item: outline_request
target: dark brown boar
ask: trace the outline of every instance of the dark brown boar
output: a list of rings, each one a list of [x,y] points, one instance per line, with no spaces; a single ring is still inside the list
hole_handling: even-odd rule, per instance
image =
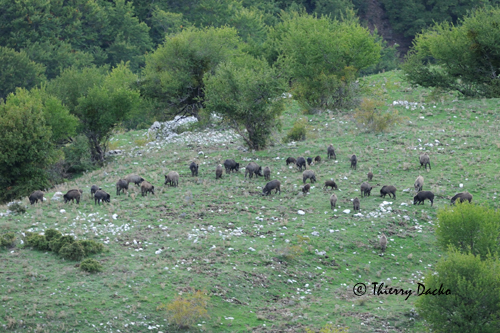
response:
[[[268,181],[270,180],[270,176],[271,172],[270,168],[268,167],[269,166],[265,167],[263,172],[265,180],[269,180]]]
[[[221,164],[217,165],[216,170],[216,180],[219,179],[221,179],[223,173],[223,169]]]
[[[434,194],[430,191],[420,191],[414,198],[414,205],[419,204],[424,204],[424,202],[427,198],[431,203],[431,206],[433,206]]]
[[[277,180],[272,180],[266,184],[262,191],[264,193],[261,195],[267,195],[271,194],[272,190],[275,189],[275,194],[279,192],[281,195],[280,185],[281,185],[279,181]]]
[[[146,181],[143,181],[141,184],[141,192],[142,196],[144,196],[148,194],[148,192],[149,192],[154,195],[154,186],[150,183]]]
[[[350,159],[351,163],[351,168],[355,170],[357,169],[357,159],[356,155],[353,154]]]
[[[196,176],[198,176],[198,171],[199,165],[194,162],[192,162],[189,167],[189,168],[191,171],[193,177]]]
[[[328,159],[331,159],[333,156],[336,161],[336,155],[334,149],[333,144],[330,144],[328,148],[327,149]]]
[[[250,179],[251,178],[253,177],[253,174],[255,174],[258,176],[263,176],[262,173],[262,167],[255,163],[256,162],[251,162],[246,166],[245,173],[245,178],[246,178],[248,173]]]
[[[71,190],[70,190],[63,196],[64,200],[65,204],[66,203],[69,201],[75,201],[75,199],[78,205],[81,197],[82,191],[78,189],[73,189]]]
[[[310,184],[306,184],[304,187],[303,185],[302,192],[305,194],[309,192],[311,187]]]
[[[380,191],[380,196],[385,198],[385,197],[388,193],[389,197],[391,197],[391,193],[394,199],[396,198],[396,187],[392,186],[393,185],[388,186],[386,185],[385,187],[384,185]]]
[[[288,157],[286,161],[286,165],[288,166],[290,164],[296,164],[296,159],[292,157]]]
[[[461,203],[465,201],[468,201],[469,203],[472,201],[473,197],[470,193],[466,192],[462,192],[457,194],[451,199],[451,204],[456,204],[454,203],[458,200]]]
[[[121,192],[125,193],[125,190],[128,190],[128,182],[126,180],[122,179],[120,179],[116,184],[116,188],[117,194],[115,195],[120,195],[120,191]]]
[[[360,187],[362,197],[366,196],[370,196],[371,194],[371,190],[374,188],[367,183],[365,182],[361,184],[361,189]]]
[[[178,173],[174,171],[170,171],[166,176],[165,174],[165,181],[164,185],[167,185],[177,187],[178,185],[179,179],[179,175]]]
[[[38,191],[34,191],[29,197],[29,200],[32,206],[35,202],[36,204],[39,200],[42,204],[43,200],[44,192],[37,190]]]
[[[110,202],[110,194],[106,193],[106,192],[99,189],[99,190],[96,191],[94,195],[95,205],[98,204],[100,205],[101,201],[104,202]]]
[[[328,187],[331,187],[332,191],[334,189],[338,189],[338,187],[334,180],[327,180],[329,181],[325,181],[324,187],[323,187],[324,189]]]

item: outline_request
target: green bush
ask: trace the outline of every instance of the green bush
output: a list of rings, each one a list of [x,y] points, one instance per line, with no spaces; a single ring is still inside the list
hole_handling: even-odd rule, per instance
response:
[[[417,298],[415,305],[419,313],[435,332],[474,332],[478,333],[487,332],[497,332],[500,325],[500,304],[499,300],[500,290],[500,264],[497,258],[489,257],[484,260],[472,254],[463,254],[456,250],[448,253],[447,258],[442,258],[437,264],[435,273],[429,271],[424,280],[425,290],[450,290],[451,295],[422,295]]]
[[[31,234],[27,234],[26,239],[27,244],[32,247],[38,250],[43,251],[50,250],[49,243],[46,239],[44,235],[42,235],[34,233],[29,233]]]
[[[471,252],[473,254],[485,258],[489,253],[493,254],[498,253],[499,247],[498,241],[500,236],[500,212],[494,210],[494,209],[464,202],[454,205],[438,211],[437,217],[436,236],[438,244],[445,250],[451,245],[463,253]]]
[[[15,243],[16,238],[15,234],[11,232],[3,234],[0,237],[0,247],[3,247],[10,248],[14,246],[14,241]]]
[[[17,214],[23,215],[22,214],[26,213],[26,208],[24,205],[17,202],[16,202],[14,203],[13,203],[9,206],[8,207],[9,210]]]
[[[67,243],[61,247],[59,251],[59,255],[65,259],[70,260],[78,261],[84,258],[85,257],[85,253],[84,248],[81,243],[77,241],[78,242]]]
[[[89,258],[87,258],[80,263],[80,269],[91,273],[98,272],[102,271],[102,266],[97,260]]]
[[[307,125],[307,118],[305,119],[301,118],[296,121],[295,122],[293,126],[289,131],[284,139],[282,140],[286,143],[293,141],[303,141],[306,139]]]
[[[49,243],[51,241],[54,239],[55,239],[59,238],[63,236],[61,232],[57,230],[53,229],[46,229],[44,233],[45,237]]]
[[[68,235],[57,238],[53,239],[52,239],[49,244],[50,244],[50,249],[56,253],[59,253],[60,249],[65,245],[69,243],[70,244],[74,242],[75,240],[73,236]]]
[[[95,167],[91,159],[91,152],[89,146],[89,140],[82,134],[75,137],[72,143],[67,145],[63,147],[63,151],[65,156],[64,162],[66,171],[71,173],[75,173],[93,170]]]
[[[382,102],[370,99],[364,99],[356,110],[354,116],[355,119],[359,126],[360,127],[365,129],[366,131],[378,133],[387,131],[391,129],[395,125],[401,122],[402,118],[399,114],[397,110],[390,110],[386,112],[382,112],[378,107],[384,106]]]
[[[86,256],[93,254],[101,253],[104,249],[104,245],[100,243],[96,242],[92,240],[82,240],[77,242],[82,245]]]

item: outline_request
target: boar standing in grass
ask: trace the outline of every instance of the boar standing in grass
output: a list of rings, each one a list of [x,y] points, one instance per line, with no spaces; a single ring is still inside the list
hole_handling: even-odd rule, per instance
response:
[[[382,251],[382,252],[386,252],[385,251],[387,247],[387,238],[385,234],[382,234],[380,238],[379,239],[379,245]]]
[[[272,180],[266,184],[262,191],[264,193],[261,195],[267,195],[271,194],[272,190],[276,189],[275,194],[277,194],[279,190],[280,195],[281,194],[280,185],[281,185],[279,181],[277,180]]]
[[[418,204],[420,205],[421,203],[424,204],[424,202],[427,198],[431,203],[431,208],[433,205],[434,195],[432,192],[428,191],[420,191],[414,198],[414,205]]]
[[[314,160],[315,164],[318,163],[322,162],[321,161],[321,157],[319,156],[320,155],[316,156]]]
[[[128,182],[126,180],[122,179],[120,179],[116,184],[117,195],[120,195],[120,191],[121,192],[125,193],[125,190],[128,190]]]
[[[333,144],[330,144],[328,148],[327,149],[328,159],[331,159],[333,157],[336,161],[336,155],[334,149]]]
[[[141,192],[142,196],[144,196],[148,194],[148,192],[152,193],[154,196],[154,186],[150,183],[146,181],[143,181],[141,185]]]
[[[179,175],[178,173],[174,171],[170,171],[166,176],[165,174],[165,181],[164,185],[167,185],[177,187],[178,185],[179,179]]]
[[[100,205],[101,201],[104,202],[110,202],[110,194],[106,193],[106,192],[99,189],[99,190],[96,191],[94,195],[95,205],[98,204]]]
[[[270,178],[271,171],[269,167],[265,167],[263,172],[265,180],[268,180],[269,182]]]
[[[255,174],[258,176],[263,176],[262,173],[262,167],[255,163],[256,162],[251,162],[246,166],[245,173],[245,178],[246,178],[248,173],[250,179],[251,178],[253,177],[253,174]]]
[[[236,163],[234,159],[226,159],[223,164],[224,164],[225,170],[227,175],[228,174],[231,172],[238,172],[239,170],[239,163]]]
[[[296,162],[296,165],[299,169],[299,171],[302,171],[302,167],[304,167],[304,169],[308,169],[306,167],[306,159],[305,161],[304,157],[299,157]]]
[[[310,166],[313,160],[311,157],[308,157],[307,160],[307,164]]]
[[[216,170],[216,180],[219,179],[221,179],[223,173],[223,169],[221,164],[217,165]]]
[[[189,168],[191,171],[193,177],[196,176],[198,176],[198,171],[199,165],[194,162],[192,162],[189,167]]]
[[[420,175],[416,178],[416,180],[414,184],[415,191],[418,193],[418,192],[422,191],[423,186],[424,182],[424,178]]]
[[[384,185],[380,191],[380,196],[385,198],[385,197],[388,193],[389,197],[391,197],[391,193],[394,199],[396,198],[396,187],[392,186],[393,185],[388,186],[386,185],[385,187]]]
[[[69,190],[63,197],[64,198],[64,202],[66,203],[70,201],[75,201],[75,199],[78,205],[81,197],[82,191],[78,189],[71,189],[73,190]]]
[[[288,166],[290,164],[296,164],[296,159],[292,157],[288,157],[286,160],[286,165]]]
[[[471,202],[473,197],[470,193],[466,192],[462,192],[457,194],[451,199],[451,204],[455,204],[456,200],[457,200],[461,203],[465,201]]]
[[[355,170],[357,169],[357,159],[356,155],[353,154],[350,159],[351,164],[351,168]]]
[[[353,201],[353,210],[355,211],[359,211],[360,207],[360,202],[359,198],[356,197]]]
[[[144,180],[145,179],[137,175],[129,175],[124,178],[128,183],[135,183],[138,187]]]
[[[101,188],[100,188],[96,185],[92,185],[91,188],[91,197],[93,197],[97,190],[101,190]]]
[[[368,172],[367,176],[369,181],[371,181],[373,178],[373,174],[370,170],[370,172]]]
[[[311,184],[312,183],[316,182],[316,178],[315,173],[313,170],[307,170],[303,172],[303,181],[304,185],[306,181],[308,179],[310,179]]]
[[[420,169],[423,165],[426,170],[426,166],[429,165],[429,169],[431,169],[430,158],[428,154],[426,153],[422,154],[424,155],[420,155],[419,159],[421,166],[420,164]]]
[[[302,190],[303,194],[304,194],[308,193],[311,187],[310,184],[305,184],[307,185],[303,186]]]
[[[374,188],[367,183],[365,182],[361,184],[361,189],[360,187],[362,197],[366,196],[370,196],[371,194],[371,190]]]
[[[37,190],[38,191],[34,191],[29,197],[30,204],[33,205],[33,204],[39,202],[37,201],[43,202],[43,200],[44,192]]]
[[[328,188],[326,187],[331,187],[332,191],[333,189],[337,189],[338,191],[338,187],[334,180],[328,180],[330,181],[325,181],[325,183],[323,189]]]
[[[338,199],[335,193],[334,193],[330,196],[330,201],[332,211],[335,207]]]

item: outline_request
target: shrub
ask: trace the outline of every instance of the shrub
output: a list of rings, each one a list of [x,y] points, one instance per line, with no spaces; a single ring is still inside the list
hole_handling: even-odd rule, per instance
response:
[[[306,139],[307,125],[307,119],[301,118],[296,121],[295,122],[293,126],[289,131],[286,136],[283,140],[286,143],[293,141],[303,141]]]
[[[399,115],[397,110],[392,110],[388,112],[382,112],[377,108],[380,107],[384,104],[382,102],[370,99],[363,99],[359,107],[355,112],[354,117],[359,126],[364,128],[368,131],[377,133],[384,132],[391,128],[394,125],[401,122],[402,118]]]
[[[100,243],[98,243],[92,240],[82,240],[77,242],[83,246],[83,248],[86,256],[93,254],[101,253],[104,249],[104,245]]]
[[[42,235],[34,233],[29,233],[31,234],[27,234],[26,239],[27,244],[35,249],[43,251],[50,250],[49,243],[46,239],[44,235]]]
[[[436,237],[438,243],[443,249],[447,249],[450,245],[456,248],[463,253],[470,252],[474,255],[478,255],[484,258],[490,253],[498,253],[499,246],[498,241],[500,234],[500,213],[490,208],[468,203],[458,203],[454,206],[451,206],[439,211],[437,215]]]
[[[14,233],[10,232],[8,233],[6,233],[0,236],[0,247],[3,247],[10,248],[14,246],[14,243],[16,238]]]
[[[16,202],[15,202],[8,206],[9,210],[17,214],[23,215],[22,214],[26,213],[26,208],[23,204]]]
[[[429,272],[425,278],[425,290],[433,290],[441,288],[445,290],[450,289],[451,295],[422,295],[417,298],[415,305],[419,313],[431,327],[434,332],[497,332],[500,325],[500,304],[499,300],[500,290],[500,265],[497,258],[488,257],[484,260],[472,254],[463,254],[456,250],[448,253],[447,258],[442,258],[436,266],[436,273]]]
[[[50,245],[50,249],[56,253],[59,253],[60,249],[65,245],[68,243],[72,243],[75,241],[73,236],[68,235],[57,238],[53,239],[52,239],[49,244]]]
[[[87,272],[92,273],[98,272],[102,271],[102,266],[97,260],[89,258],[87,258],[80,263],[80,269]]]
[[[61,247],[59,251],[59,255],[65,259],[71,260],[78,261],[84,258],[85,257],[85,253],[84,248],[80,242],[73,242],[71,243],[67,243]]]
[[[296,258],[304,253],[304,249],[299,245],[294,245],[292,246],[287,246],[280,248],[279,247],[276,251],[278,256],[282,257],[287,260],[295,260]]]
[[[64,162],[66,171],[71,173],[75,173],[93,170],[95,167],[91,159],[91,153],[89,145],[88,140],[84,135],[79,135],[74,138],[72,143],[63,147],[63,151],[65,156]]]
[[[57,230],[53,229],[46,229],[44,233],[45,237],[48,242],[53,241],[51,240],[59,238],[63,236],[61,232]]]
[[[166,305],[162,305],[157,309],[166,309],[169,321],[181,328],[187,328],[198,322],[204,318],[208,318],[208,310],[207,310],[209,298],[204,291],[195,291],[197,292],[191,293],[184,297],[178,295],[175,300]]]

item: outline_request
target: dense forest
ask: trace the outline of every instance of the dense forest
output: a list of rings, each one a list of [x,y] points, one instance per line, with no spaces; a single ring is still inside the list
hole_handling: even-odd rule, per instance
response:
[[[260,149],[266,146],[269,134],[281,112],[282,104],[267,102],[289,90],[310,113],[320,109],[349,107],[355,102],[356,79],[360,76],[400,67],[401,57],[394,39],[386,38],[387,31],[418,41],[423,46],[425,38],[417,34],[435,24],[449,24],[444,29],[458,23],[470,11],[496,4],[500,1],[404,1],[382,0],[378,3],[361,0],[254,1],[242,0],[145,1],[63,0],[43,1],[26,0],[18,1],[0,0],[0,147],[0,176],[1,200],[11,199],[37,188],[42,189],[69,176],[103,163],[110,136],[117,126],[126,129],[148,128],[154,120],[168,120],[177,115],[196,116],[203,125],[214,110],[226,117],[251,148]],[[412,83],[456,89],[467,95],[495,96],[499,88],[483,88],[490,78],[476,80],[474,85],[456,85],[451,71],[444,73],[423,66],[427,59],[439,64],[439,55],[422,46],[412,49],[406,70]],[[483,54],[476,55],[476,64],[485,69],[497,61],[484,62]],[[375,17],[374,5],[383,13]],[[248,82],[256,82],[250,90]],[[478,73],[471,69],[471,78]],[[452,67],[446,60],[442,65]]]

